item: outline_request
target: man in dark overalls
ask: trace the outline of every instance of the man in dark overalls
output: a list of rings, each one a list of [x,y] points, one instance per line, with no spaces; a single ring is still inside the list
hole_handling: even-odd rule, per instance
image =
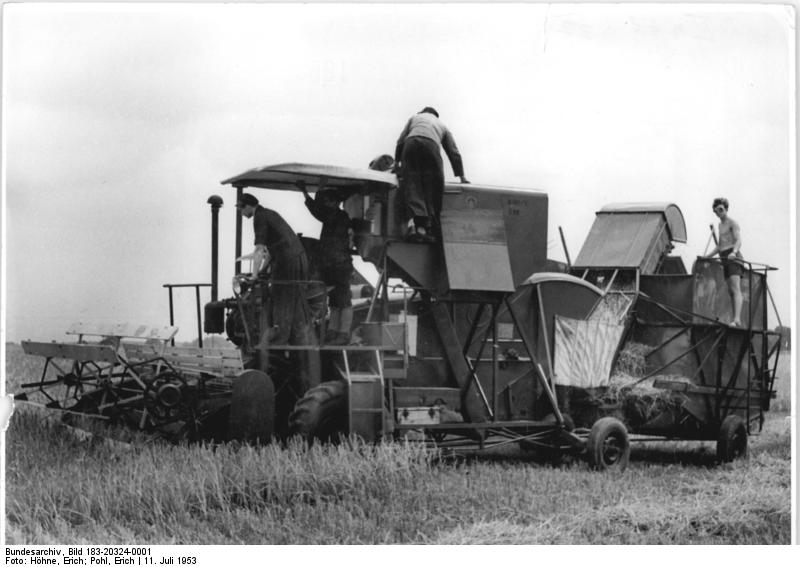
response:
[[[439,147],[444,148],[455,174],[464,183],[469,183],[465,176],[461,156],[452,134],[439,118],[438,112],[429,106],[410,118],[407,122],[397,141],[395,156],[400,183],[400,195],[404,201],[407,219],[414,219],[414,233],[410,235],[413,240],[429,242],[434,240],[432,233],[438,228],[444,192],[444,171]]]
[[[255,249],[253,253],[253,277],[271,265],[271,278],[270,295],[272,306],[272,327],[263,328],[258,348],[263,351],[270,347],[289,344],[307,346],[316,344],[311,327],[311,315],[306,296],[309,268],[307,256],[298,236],[278,213],[260,205],[258,199],[252,195],[245,193],[241,197],[237,205],[244,217],[253,219]],[[299,359],[302,388],[301,394],[319,383],[319,371],[315,372],[309,351],[302,351]]]
[[[322,187],[313,200],[306,190],[305,185],[300,185],[305,197],[305,204],[313,216],[322,223],[316,262],[325,285],[332,288],[329,294],[330,306],[330,316],[328,328],[325,338],[325,343],[331,345],[344,345],[350,343],[350,330],[353,318],[352,297],[350,282],[353,271],[353,266],[351,254],[350,217],[340,206],[341,198],[337,190]]]

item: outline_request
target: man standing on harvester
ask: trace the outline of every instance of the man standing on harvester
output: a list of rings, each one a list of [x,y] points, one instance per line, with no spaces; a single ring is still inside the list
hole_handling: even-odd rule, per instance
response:
[[[744,269],[740,262],[742,255],[740,251],[741,245],[741,234],[739,224],[728,216],[729,201],[724,198],[718,198],[713,201],[712,209],[719,219],[719,243],[707,257],[712,257],[718,253],[723,265],[724,274],[732,301],[733,319],[730,324],[734,326],[741,326],[741,313],[743,301],[740,284]]]
[[[306,297],[306,288],[309,275],[308,259],[299,237],[276,211],[261,206],[257,198],[244,192],[236,206],[244,217],[253,219],[255,246],[253,254],[253,278],[270,266],[272,284],[270,288],[272,311],[271,327],[263,327],[258,349],[263,352],[270,346],[289,345],[307,346],[315,344],[311,324],[311,313]],[[318,383],[320,374],[311,367],[316,363],[306,351],[299,356],[302,390],[301,394]]]
[[[440,150],[440,146],[444,148],[455,174],[464,183],[469,183],[464,174],[462,159],[452,134],[440,119],[438,113],[433,107],[427,107],[410,118],[406,124],[398,139],[395,152],[396,170],[400,179],[400,193],[404,201],[407,219],[414,219],[414,232],[410,235],[410,239],[422,242],[431,242],[435,240],[432,234],[434,228],[438,230],[444,190],[444,173]]]
[[[304,184],[299,184],[305,196],[305,204],[313,216],[322,223],[317,258],[317,265],[325,286],[334,286],[329,294],[330,304],[330,317],[324,344],[335,345],[347,345],[350,341],[350,330],[353,318],[352,299],[350,284],[353,268],[350,250],[350,219],[347,213],[339,207],[341,198],[337,190],[322,187],[316,194],[314,200],[307,192]]]

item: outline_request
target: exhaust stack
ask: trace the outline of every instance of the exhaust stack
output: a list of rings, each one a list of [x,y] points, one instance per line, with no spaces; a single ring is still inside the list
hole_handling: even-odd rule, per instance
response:
[[[212,226],[211,231],[211,236],[212,240],[211,245],[211,301],[216,302],[218,298],[218,224],[219,209],[223,204],[223,199],[217,195],[213,195],[208,199],[207,203],[211,205]]]

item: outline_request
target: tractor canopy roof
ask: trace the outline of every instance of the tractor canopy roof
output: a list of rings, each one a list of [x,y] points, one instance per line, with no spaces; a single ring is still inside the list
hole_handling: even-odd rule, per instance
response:
[[[315,193],[323,187],[337,189],[347,196],[358,193],[363,194],[385,193],[398,186],[398,180],[395,174],[370,169],[316,164],[297,163],[293,162],[255,168],[220,182],[239,188],[257,188],[294,191],[300,191],[299,183],[304,182],[308,193]],[[490,191],[514,192],[545,195],[544,191],[480,184],[445,183],[445,193],[459,193],[465,188]]]
[[[394,173],[365,169],[326,165],[297,163],[285,163],[252,169],[220,182],[239,188],[251,187],[281,190],[300,191],[298,182],[304,182],[307,190],[312,194],[323,187],[355,192],[384,192],[397,186],[397,179]]]

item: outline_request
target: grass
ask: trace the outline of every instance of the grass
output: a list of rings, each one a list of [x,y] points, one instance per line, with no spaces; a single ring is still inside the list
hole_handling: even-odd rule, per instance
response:
[[[791,439],[789,422],[783,414],[772,412],[761,436],[752,438],[750,459],[720,466],[714,463],[713,443],[668,442],[634,448],[630,468],[622,475],[593,473],[579,460],[557,467],[539,465],[522,455],[463,460],[443,460],[413,445],[393,444],[370,446],[354,442],[345,445],[312,447],[184,446],[136,443],[124,452],[97,439],[79,440],[43,417],[40,410],[18,408],[6,437],[6,543],[47,544],[131,543],[142,544],[358,544],[409,543],[434,544],[721,544],[789,544],[791,528]],[[10,351],[7,369],[12,387],[21,380],[19,372],[40,368]]]
[[[791,386],[791,351],[783,351],[777,365],[776,372],[776,378],[774,386],[776,397],[771,405],[771,409],[775,411],[786,412],[790,412],[792,407]]]

